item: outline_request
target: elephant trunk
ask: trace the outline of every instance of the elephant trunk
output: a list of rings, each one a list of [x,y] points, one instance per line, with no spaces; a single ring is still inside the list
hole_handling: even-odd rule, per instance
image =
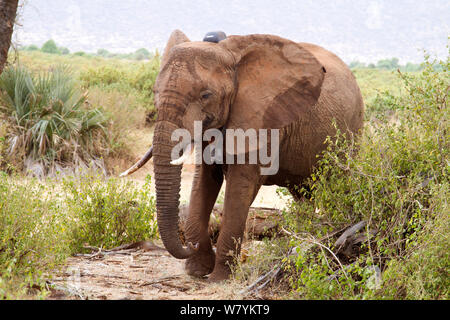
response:
[[[171,141],[171,133],[179,127],[170,121],[158,121],[156,125],[153,141],[153,155],[156,191],[157,220],[161,238],[165,247],[170,254],[179,259],[186,259],[196,252],[197,246],[189,242],[186,248],[182,245],[179,234],[179,205],[181,174],[181,165],[171,165],[171,153],[172,149],[176,143]]]

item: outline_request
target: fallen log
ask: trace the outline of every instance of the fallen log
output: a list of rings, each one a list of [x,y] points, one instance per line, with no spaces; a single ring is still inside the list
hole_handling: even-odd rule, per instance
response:
[[[365,221],[360,221],[360,222],[352,226],[345,230],[343,234],[335,241],[334,246],[336,254],[341,254],[348,258],[358,256],[360,249],[360,244],[364,242],[368,241],[377,233],[377,229],[369,229],[367,233],[365,229],[367,222]]]

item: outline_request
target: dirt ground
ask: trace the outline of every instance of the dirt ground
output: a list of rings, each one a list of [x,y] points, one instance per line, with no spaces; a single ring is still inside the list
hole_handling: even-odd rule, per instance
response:
[[[235,283],[230,281],[220,284],[210,284],[203,279],[193,278],[184,273],[184,261],[173,258],[163,247],[161,243],[156,242],[154,246],[108,252],[94,252],[89,255],[78,256],[69,258],[65,267],[60,274],[49,281],[54,289],[48,299],[93,299],[97,300],[122,299],[240,299],[246,298],[243,284]],[[282,209],[286,205],[287,197],[282,198],[276,192],[277,186],[263,186],[259,192],[252,206]],[[193,165],[183,165],[180,201],[181,205],[188,203],[189,199],[194,169]],[[145,153],[151,139],[152,131],[148,129],[143,133],[136,135],[136,146],[134,158],[138,160],[140,155]],[[153,175],[153,166],[151,160],[147,165],[125,179],[130,179],[142,185],[147,174]],[[224,196],[224,186],[219,197]],[[253,243],[248,243],[243,245],[252,247]],[[150,189],[154,191],[154,180]],[[248,254],[253,254],[251,249]]]
[[[244,296],[238,292],[243,289],[235,286],[232,290],[229,284],[209,284],[204,280],[190,277],[183,271],[184,261],[176,259],[164,250],[155,250],[147,251],[143,249],[124,250],[105,255],[74,257],[68,259],[67,266],[60,276],[52,280],[51,283],[55,289],[49,297],[51,299],[127,300],[142,299],[148,300],[187,299],[191,300],[204,299],[238,299]]]

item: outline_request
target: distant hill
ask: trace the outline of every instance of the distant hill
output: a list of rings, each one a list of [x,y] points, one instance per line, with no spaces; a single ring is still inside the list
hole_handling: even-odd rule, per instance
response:
[[[185,32],[191,40],[200,40],[207,31],[222,30],[229,34],[271,33],[294,40],[319,44],[333,51],[347,62],[357,60],[368,62],[391,57],[398,57],[401,62],[419,62],[423,57],[422,48],[443,58],[447,54],[450,14],[450,1],[446,0],[380,0],[376,1],[346,0],[333,1],[317,0],[269,0],[249,1],[231,0],[227,1],[193,0],[166,1],[146,0],[21,0],[23,7],[20,11],[19,22],[22,26],[17,28],[15,34],[16,43],[23,45],[35,44],[41,45],[49,39],[54,39],[57,44],[69,48],[72,52],[80,50],[94,52],[101,47],[113,52],[130,52],[142,47],[162,50],[171,31],[178,28]]]

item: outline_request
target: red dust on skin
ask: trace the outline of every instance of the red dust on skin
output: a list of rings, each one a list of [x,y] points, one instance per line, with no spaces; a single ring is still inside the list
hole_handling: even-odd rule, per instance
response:
[[[158,219],[161,236],[167,249],[176,257],[186,259],[186,272],[192,275],[205,275],[212,271],[209,281],[220,281],[228,278],[233,259],[240,251],[240,245],[236,246],[236,239],[242,239],[245,223],[249,208],[262,185],[276,184],[282,186],[300,183],[309,176],[321,153],[326,146],[324,142],[327,136],[334,136],[336,127],[350,136],[359,134],[363,123],[364,106],[360,90],[352,73],[343,61],[332,53],[316,45],[305,43],[297,43],[272,35],[231,36],[217,43],[192,42],[178,30],[171,35],[163,56],[163,65],[155,84],[155,98],[158,114],[153,141]],[[261,175],[260,164],[200,164],[196,166],[185,235],[187,243],[199,244],[197,251],[183,246],[179,238],[177,227],[181,168],[170,164],[171,151],[175,144],[170,138],[175,129],[187,129],[193,136],[195,120],[207,125],[202,130],[213,128],[241,130],[279,129],[279,169],[275,175]],[[223,183],[226,179],[225,208],[216,253],[212,249],[207,232],[210,213]],[[202,151],[208,145],[202,143]]]

